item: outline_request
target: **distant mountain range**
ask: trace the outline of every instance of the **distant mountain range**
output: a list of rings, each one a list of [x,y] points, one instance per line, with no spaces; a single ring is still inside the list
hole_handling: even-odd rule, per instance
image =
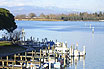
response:
[[[8,9],[15,15],[23,14],[27,14],[32,13],[30,12],[37,14],[35,15],[40,15],[41,13],[48,14],[60,14],[64,13],[65,14],[74,13],[82,11],[83,10],[80,10],[76,9],[78,10],[69,9],[65,8],[67,9],[63,8],[60,8],[51,6],[47,7],[49,6],[45,7],[31,6],[20,6],[8,7],[4,6],[1,8],[5,8]]]

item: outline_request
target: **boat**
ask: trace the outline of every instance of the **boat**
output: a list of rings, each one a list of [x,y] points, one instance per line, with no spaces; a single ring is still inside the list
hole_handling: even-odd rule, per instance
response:
[[[69,53],[69,47],[68,49],[65,43],[58,42],[54,45],[56,45],[54,51],[54,52],[59,54],[64,53],[66,54]]]

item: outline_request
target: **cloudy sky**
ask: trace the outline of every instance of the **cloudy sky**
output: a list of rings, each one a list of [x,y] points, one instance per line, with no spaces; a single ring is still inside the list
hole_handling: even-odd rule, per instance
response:
[[[3,6],[13,7],[11,6],[37,6],[41,7],[52,6],[61,8],[76,9],[84,10],[95,11],[104,11],[104,0],[0,0],[0,4],[1,8]]]

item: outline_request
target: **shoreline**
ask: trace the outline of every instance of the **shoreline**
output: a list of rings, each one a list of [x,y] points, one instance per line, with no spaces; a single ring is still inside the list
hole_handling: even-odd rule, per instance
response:
[[[53,19],[14,19],[17,21],[63,21],[65,20]],[[91,21],[100,22],[104,22],[104,20],[67,20],[70,21]]]
[[[21,21],[64,21],[64,20],[52,19],[16,19],[14,20]]]

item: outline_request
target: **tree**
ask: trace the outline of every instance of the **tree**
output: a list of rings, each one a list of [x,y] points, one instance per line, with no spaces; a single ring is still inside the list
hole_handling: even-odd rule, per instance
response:
[[[29,13],[28,16],[29,17],[31,18],[36,17],[36,14],[34,13]]]
[[[15,22],[14,16],[9,12],[10,11],[3,8],[0,8],[0,30],[6,29],[8,32],[13,32],[13,30],[17,28],[17,26]]]
[[[40,15],[40,17],[45,18],[46,16],[46,14],[45,16],[42,12]]]
[[[26,15],[24,14],[20,14],[22,15],[18,15],[14,18],[21,19],[26,18]]]
[[[99,15],[100,18],[103,14],[100,10]]]

